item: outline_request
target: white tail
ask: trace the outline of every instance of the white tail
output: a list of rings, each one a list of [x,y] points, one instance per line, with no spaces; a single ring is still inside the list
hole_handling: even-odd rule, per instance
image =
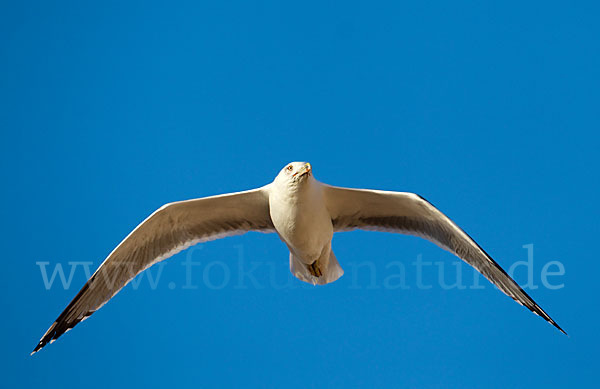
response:
[[[290,254],[290,269],[293,275],[302,281],[315,285],[324,285],[335,281],[342,276],[344,272],[337,260],[332,250],[329,257],[326,261],[320,261],[318,265],[322,275],[318,277],[311,274],[307,265],[305,264],[291,253]]]

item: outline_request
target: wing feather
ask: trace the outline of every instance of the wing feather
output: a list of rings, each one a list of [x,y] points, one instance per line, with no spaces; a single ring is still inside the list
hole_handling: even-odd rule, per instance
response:
[[[268,187],[263,187],[255,190],[178,202],[167,204],[156,211],[133,230],[109,255],[47,331],[33,350],[32,354],[55,340],[99,309],[138,274],[153,265],[195,244],[220,238],[245,233],[249,231],[273,232],[274,228],[269,214]]]
[[[475,268],[504,293],[546,320],[562,332],[567,334],[475,241],[452,221],[424,198],[412,193],[343,188],[324,185],[325,200],[332,219],[334,231],[345,231],[357,229],[393,232],[417,236],[424,238],[451,252]]]

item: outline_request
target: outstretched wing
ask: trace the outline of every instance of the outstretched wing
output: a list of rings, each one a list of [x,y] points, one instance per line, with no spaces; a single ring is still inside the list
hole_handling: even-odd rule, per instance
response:
[[[344,231],[357,229],[394,232],[418,236],[431,241],[454,254],[475,268],[503,292],[549,322],[562,332],[566,334],[560,327],[474,240],[453,222],[425,199],[412,193],[395,192],[341,188],[324,185],[325,200],[332,219],[334,231]]]
[[[190,246],[202,242],[245,233],[249,231],[273,232],[274,228],[269,213],[268,188],[264,187],[254,190],[166,204],[157,210],[131,232],[110,254],[42,337],[32,354],[38,351],[99,309],[139,273],[156,263],[168,258]]]

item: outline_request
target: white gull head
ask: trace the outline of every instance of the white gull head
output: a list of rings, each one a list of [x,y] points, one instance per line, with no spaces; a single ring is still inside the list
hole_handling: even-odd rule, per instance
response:
[[[312,172],[312,167],[310,163],[304,162],[291,162],[284,167],[283,167],[273,182],[278,189],[295,192],[303,189],[307,187],[307,184],[314,183],[314,178]]]

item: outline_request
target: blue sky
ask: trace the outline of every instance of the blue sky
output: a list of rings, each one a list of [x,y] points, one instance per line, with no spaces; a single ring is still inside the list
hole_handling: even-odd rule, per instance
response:
[[[72,1],[60,5],[43,2],[3,4],[0,14],[0,161],[3,269],[0,273],[3,343],[1,357],[3,387],[208,387],[270,386],[303,387],[549,387],[588,386],[596,382],[598,302],[595,287],[599,265],[594,244],[598,235],[598,182],[600,33],[597,2],[424,2],[404,3],[304,2],[293,5],[276,2],[169,3],[108,1],[96,6]],[[424,240],[388,234],[357,232],[336,235],[332,245],[347,275],[325,288],[306,286],[289,274],[287,250],[275,235],[251,234],[209,243],[178,255],[136,281],[92,317],[32,358],[31,348],[86,280],[85,266],[93,270],[122,238],[152,211],[167,202],[253,188],[269,183],[284,164],[293,160],[311,161],[317,179],[334,185],[418,192],[455,220],[506,269],[516,262],[531,260],[532,297],[569,333],[567,337],[480,279],[481,289],[473,286],[473,272],[466,266],[455,267],[455,258]],[[57,274],[51,285],[44,284],[43,269],[49,275],[59,264],[72,279],[66,290]],[[440,281],[456,280],[460,271],[464,288],[444,288]],[[523,264],[514,271],[518,283],[528,283],[527,270]],[[432,264],[423,268],[420,288],[415,264],[418,260]],[[403,265],[405,288],[394,284]],[[186,261],[199,262],[187,273]],[[557,273],[542,278],[544,267]]]

